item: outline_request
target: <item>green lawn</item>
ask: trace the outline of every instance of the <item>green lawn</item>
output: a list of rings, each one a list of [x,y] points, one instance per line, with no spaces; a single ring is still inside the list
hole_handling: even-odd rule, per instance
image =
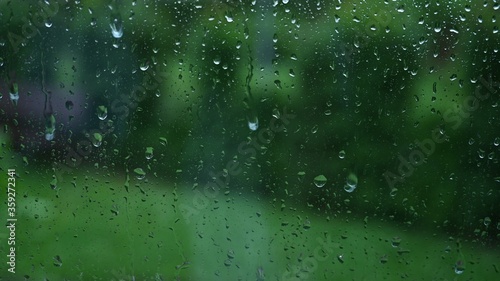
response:
[[[24,280],[25,274],[32,280],[131,280],[133,275],[136,280],[400,280],[499,280],[500,254],[497,247],[478,242],[469,242],[437,233],[433,234],[418,229],[380,221],[376,217],[352,215],[327,219],[302,210],[281,209],[279,204],[253,194],[221,193],[206,202],[188,186],[175,186],[170,183],[157,181],[152,177],[142,181],[131,179],[129,193],[123,186],[126,176],[78,176],[74,181],[69,177],[59,182],[57,191],[50,188],[51,175],[27,174],[18,169],[17,190],[17,266],[15,276],[2,269],[2,280]],[[465,272],[456,275],[453,268],[458,260],[464,262]],[[196,212],[187,218],[182,210],[192,207]],[[6,237],[4,233],[1,248],[5,253]],[[60,257],[62,264],[58,262],[56,256]],[[90,170],[86,175],[95,174]]]

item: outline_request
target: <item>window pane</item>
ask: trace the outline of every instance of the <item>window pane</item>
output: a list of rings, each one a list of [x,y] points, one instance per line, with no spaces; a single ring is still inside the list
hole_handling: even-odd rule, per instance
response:
[[[0,184],[6,189],[1,219],[7,224],[0,245],[4,257],[0,280],[381,280],[404,279],[415,280],[496,280],[499,273],[500,208],[498,203],[500,183],[499,66],[498,1],[316,1],[279,0],[267,1],[190,1],[114,0],[76,1],[0,1],[0,148]]]

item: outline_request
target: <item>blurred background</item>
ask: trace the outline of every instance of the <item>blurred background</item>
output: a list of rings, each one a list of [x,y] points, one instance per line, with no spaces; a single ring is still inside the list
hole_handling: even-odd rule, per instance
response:
[[[333,280],[390,280],[404,278],[415,280],[490,280],[499,278],[500,198],[499,48],[498,1],[377,1],[183,1],[116,0],[108,1],[0,1],[0,152],[1,186],[7,186],[7,169],[16,169],[17,253],[16,274],[9,273],[2,261],[0,280]],[[2,254],[7,251],[8,228],[0,232]],[[7,199],[5,195],[1,218],[7,220]]]

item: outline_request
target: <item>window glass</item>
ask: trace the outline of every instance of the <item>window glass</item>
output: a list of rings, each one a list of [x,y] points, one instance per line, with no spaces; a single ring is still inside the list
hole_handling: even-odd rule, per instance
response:
[[[500,67],[497,0],[472,1],[388,0],[381,1],[215,0],[198,1],[108,0],[0,1],[0,181],[2,192],[1,218],[6,226],[0,235],[2,256],[0,280],[497,280],[500,268],[500,130],[499,115]]]

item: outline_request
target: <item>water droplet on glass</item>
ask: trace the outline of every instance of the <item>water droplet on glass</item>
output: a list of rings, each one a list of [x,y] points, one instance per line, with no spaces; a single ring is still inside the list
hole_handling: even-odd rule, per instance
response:
[[[393,237],[391,241],[392,248],[393,247],[395,248],[400,246],[401,242],[401,238],[396,236],[397,237]]]
[[[215,65],[219,65],[221,62],[221,57],[220,56],[216,56],[213,60],[213,62]]]
[[[346,185],[344,186],[344,190],[347,192],[351,193],[352,192],[357,188],[358,180],[357,176],[354,173],[350,173],[347,178],[346,181]]]
[[[105,120],[107,117],[107,109],[106,107],[101,105],[102,106],[98,106],[97,111],[97,115],[100,120]]]
[[[153,147],[147,147],[146,149],[145,156],[147,160],[148,158],[148,160],[153,158]]]
[[[327,182],[327,178],[323,175],[319,175],[314,178],[314,184],[319,188],[323,187],[326,183]]]
[[[143,71],[147,71],[149,68],[149,61],[143,61],[140,65],[140,70]]]
[[[306,229],[306,230],[311,228],[311,224],[310,220],[306,219],[303,224],[303,228]]]
[[[489,217],[485,217],[483,221],[483,222],[486,227],[490,227],[489,226],[491,223],[491,218]]]
[[[10,98],[13,104],[17,106],[19,98],[18,90],[18,86],[17,83],[13,83],[10,88],[9,91]]]
[[[167,139],[164,137],[160,137],[159,140],[160,144],[163,144],[161,145],[166,146],[168,142],[167,143]]]
[[[389,194],[391,197],[395,197],[397,195],[398,189],[396,188],[392,188]]]
[[[314,125],[312,129],[311,128],[311,133],[315,134],[316,132],[317,134],[318,129],[318,125]]]
[[[247,120],[249,129],[253,131],[256,131],[258,129],[259,125],[258,119],[256,115],[252,114],[248,116],[247,115]]]
[[[272,111],[272,116],[277,119],[280,119],[281,116],[279,110],[276,108],[275,107]]]
[[[50,141],[54,139],[55,135],[55,126],[56,120],[54,115],[53,114],[49,114],[45,116],[45,139],[48,141]]]
[[[455,263],[454,270],[456,274],[462,274],[464,272],[465,268],[465,266],[463,262],[462,261],[458,261]]]
[[[110,25],[112,36],[117,39],[121,38],[123,35],[123,23],[121,17],[121,16],[117,15],[119,16],[112,17]]]
[[[146,173],[144,172],[142,168],[138,168],[134,169],[134,171],[135,174],[137,179],[141,180],[145,178]]]
[[[68,100],[69,101],[66,101],[65,105],[67,109],[68,110],[72,110],[73,106],[74,106],[73,102]]]
[[[297,173],[298,179],[301,183],[302,182],[304,178],[306,173],[303,171],[301,171]]]
[[[62,265],[62,260],[60,256],[59,255],[55,255],[57,256],[54,256],[53,261],[54,259],[54,266],[59,267],[63,266]]]
[[[51,188],[55,190],[57,187],[57,182],[58,182],[56,177],[54,175],[53,178],[50,183],[49,182]]]
[[[341,150],[339,153],[339,157],[340,159],[344,159],[346,154],[344,150]]]
[[[500,144],[500,137],[496,137],[494,140],[494,146],[499,146]]]
[[[102,143],[102,135],[99,133],[94,133],[93,136],[92,140],[92,144],[96,147],[99,147]]]

